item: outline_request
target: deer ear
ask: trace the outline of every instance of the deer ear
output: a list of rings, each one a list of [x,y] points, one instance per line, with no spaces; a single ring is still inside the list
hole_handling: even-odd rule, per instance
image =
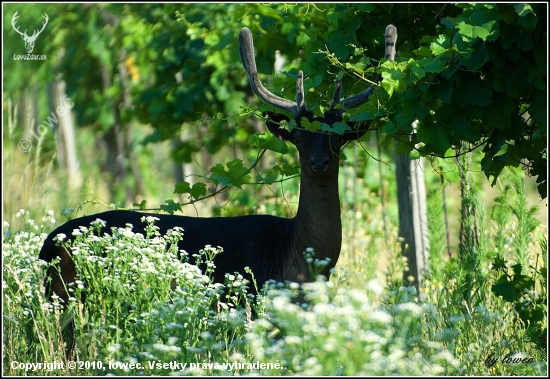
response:
[[[350,141],[359,139],[361,137],[366,133],[369,128],[370,124],[370,122],[356,122],[358,123],[354,123],[350,126],[352,126],[353,132],[349,132],[345,134],[345,136],[346,140]]]
[[[287,122],[291,120],[286,116],[278,113],[272,112],[264,112],[263,114],[264,118],[267,114],[268,118],[266,125],[271,133],[276,137],[283,141],[290,140],[290,132],[284,128],[280,128],[280,122],[283,120]]]

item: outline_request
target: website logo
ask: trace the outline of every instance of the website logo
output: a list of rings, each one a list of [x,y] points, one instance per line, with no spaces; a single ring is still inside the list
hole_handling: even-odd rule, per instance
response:
[[[12,22],[11,23],[13,28],[23,39],[25,43],[25,48],[28,54],[32,54],[35,44],[37,38],[45,28],[47,24],[49,19],[47,14],[44,14],[44,19],[42,26],[40,30],[35,29],[31,36],[27,35],[27,29],[22,33],[16,25],[16,20],[19,16],[18,15],[18,11],[16,11],[12,18]]]

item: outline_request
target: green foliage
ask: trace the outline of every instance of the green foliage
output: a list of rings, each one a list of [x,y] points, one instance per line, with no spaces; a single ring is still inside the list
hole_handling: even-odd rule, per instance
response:
[[[279,153],[285,154],[288,152],[288,148],[285,142],[273,136],[268,135],[264,134],[255,134],[249,137],[248,144],[253,148],[265,149],[273,151]]]
[[[535,244],[537,237],[545,234],[545,230],[534,226],[539,224],[533,217],[533,209],[525,207],[525,193],[517,172],[510,170],[506,174],[502,192],[496,199],[490,213],[492,223],[488,225],[483,213],[478,190],[472,182],[465,183],[470,189],[462,201],[473,205],[474,212],[469,213],[461,222],[464,236],[460,243],[459,254],[454,256],[448,261],[439,256],[421,289],[419,297],[441,309],[441,314],[432,314],[425,320],[436,335],[455,353],[455,357],[464,364],[463,369],[473,374],[484,372],[496,375],[506,372],[521,375],[532,375],[538,370],[536,365],[510,365],[503,360],[508,354],[526,358],[526,351],[529,357],[546,356],[547,293],[546,246]],[[438,226],[429,228],[436,231],[430,238],[430,246],[440,247],[441,232],[437,233]],[[437,222],[438,211],[430,210],[430,224]],[[526,224],[533,226],[525,239],[524,232]],[[488,359],[495,355],[498,359],[490,365]],[[523,267],[519,261],[529,262]],[[521,245],[521,250],[515,249]]]
[[[547,58],[546,4],[371,4],[349,3],[295,4],[11,4],[4,6],[4,102],[10,97],[23,108],[25,96],[36,94],[37,120],[47,120],[50,114],[46,89],[58,72],[65,81],[78,126],[97,135],[111,133],[116,122],[151,125],[151,134],[135,136],[132,147],[177,138],[171,159],[177,163],[193,161],[197,152],[215,153],[229,146],[241,153],[203,168],[202,182],[177,184],[173,191],[193,203],[213,195],[209,188],[245,187],[248,182],[273,183],[298,174],[294,148],[253,128],[250,119],[268,109],[254,98],[238,56],[238,29],[245,26],[252,30],[260,78],[274,94],[293,100],[297,69],[303,69],[306,103],[318,116],[329,107],[335,76],[342,80],[345,98],[361,92],[381,76],[368,103],[345,113],[344,121],[371,122],[371,130],[380,130],[382,148],[398,140],[398,152],[417,151],[426,157],[449,156],[469,146],[481,148],[485,158],[481,167],[492,185],[507,167],[523,165],[538,180],[540,197],[546,197],[547,153]],[[131,261],[119,269],[121,278],[93,264],[82,271],[109,279],[111,294],[102,296],[103,281],[96,281],[97,308],[87,317],[77,303],[69,305],[77,318],[81,358],[124,363],[149,359],[213,362],[248,362],[265,357],[287,363],[285,374],[354,374],[437,373],[475,375],[546,375],[546,366],[497,364],[488,368],[483,362],[491,350],[502,357],[511,352],[523,352],[541,363],[546,359],[545,328],[547,274],[545,241],[535,246],[537,225],[515,183],[497,199],[490,215],[496,230],[488,230],[479,212],[461,220],[471,237],[462,244],[459,257],[441,261],[419,294],[394,286],[379,294],[385,307],[379,307],[376,297],[353,291],[343,293],[314,282],[307,293],[314,306],[309,310],[293,307],[286,293],[272,293],[260,310],[270,319],[247,325],[246,310],[212,312],[210,301],[219,293],[198,280],[179,290],[167,291],[168,273],[186,282],[183,274],[202,279],[196,270],[154,254],[159,246],[122,230],[112,257],[146,258],[159,264],[175,263],[162,272],[140,271]],[[5,230],[3,241],[5,367],[12,361],[63,361],[65,352],[57,325],[67,323],[58,300],[49,304],[43,296],[42,280],[45,268],[36,258],[44,235],[39,236],[33,223],[24,222],[21,233]],[[22,28],[30,28],[47,13],[50,22],[36,42],[35,53],[48,55],[46,61],[19,61],[11,58],[24,53],[24,43],[11,27],[11,18],[18,9]],[[42,136],[34,155],[8,177],[23,177],[31,170],[35,178],[50,176],[55,148],[53,132]],[[364,218],[353,216],[372,236],[364,246],[370,255],[393,249],[387,236],[367,222],[380,211],[367,192],[357,200]],[[288,212],[289,205],[269,202],[259,206],[253,192],[238,191],[230,211]],[[396,62],[383,59],[383,29],[392,22],[399,30]],[[368,257],[357,257],[349,270],[363,286],[365,268],[378,273]],[[24,180],[16,185],[10,181],[9,193],[41,195],[49,192]],[[302,123],[312,130],[342,134],[349,124]],[[25,134],[11,118],[4,119],[10,144]],[[272,63],[277,49],[288,59],[281,72],[273,76]],[[274,163],[260,169],[257,165],[266,149],[278,153]],[[400,276],[403,262],[395,255],[388,282]],[[182,203],[169,199],[160,208],[170,213],[182,210]],[[367,174],[367,158],[360,159],[365,184],[370,192],[373,176]],[[238,276],[225,283],[242,297]],[[478,196],[464,198],[472,208],[482,208]],[[281,183],[281,188],[295,195],[297,183]],[[456,173],[441,170],[442,179],[456,180]],[[80,247],[93,253],[94,238]],[[272,373],[251,369],[240,374]],[[443,249],[441,243],[431,253],[436,257]],[[147,202],[138,200],[135,206],[145,209]],[[172,373],[169,369],[141,374]],[[441,226],[441,214],[431,214]],[[121,68],[129,73],[125,84]],[[208,368],[200,373],[221,373]],[[415,132],[410,124],[419,119]],[[285,127],[297,126],[293,119]],[[38,170],[45,161],[49,168]],[[122,368],[115,374],[129,374]]]
[[[177,259],[176,243],[182,236],[178,230],[161,237],[152,224],[143,237],[126,228],[111,231],[110,235],[99,237],[95,228],[77,230],[73,247],[82,274],[73,290],[75,299],[85,291],[89,301],[86,306],[72,300],[68,304],[76,323],[76,349],[79,360],[99,362],[110,369],[58,370],[33,373],[65,375],[104,375],[108,373],[123,375],[215,374],[340,375],[442,374],[455,375],[546,375],[546,348],[544,342],[546,319],[523,322],[522,318],[546,314],[546,245],[535,243],[546,231],[538,227],[532,228],[534,211],[526,205],[519,182],[507,173],[503,188],[489,214],[493,225],[481,219],[468,221],[479,238],[470,237],[462,251],[477,254],[477,260],[455,255],[451,260],[439,255],[438,266],[421,286],[420,291],[402,285],[403,262],[396,236],[384,234],[381,227],[379,199],[368,192],[358,203],[358,213],[364,213],[355,220],[368,239],[365,243],[360,232],[353,237],[360,248],[351,254],[348,241],[330,282],[319,281],[303,286],[303,297],[312,306],[300,307],[290,299],[301,290],[298,284],[277,284],[252,302],[246,295],[245,286],[252,286],[237,275],[227,275],[224,285],[213,285],[207,277],[213,266],[207,264],[218,252],[214,249],[205,249],[200,259],[204,264],[204,272]],[[59,327],[69,320],[59,299],[47,300],[44,296],[43,280],[47,266],[36,258],[42,243],[54,223],[52,211],[42,220],[46,225],[38,225],[23,211],[16,215],[17,224],[3,224],[4,327],[4,364],[12,375],[24,374],[23,369],[11,369],[11,362],[67,362]],[[511,304],[490,291],[505,272],[511,284],[524,292]],[[431,231],[443,225],[442,216],[433,211],[430,216]],[[186,369],[151,365],[159,361],[188,363]],[[502,362],[508,353],[529,361],[517,364]],[[433,257],[444,249],[433,242],[443,234],[432,234]],[[311,258],[310,267],[313,276],[318,271],[320,262]],[[501,255],[505,268],[497,269],[495,257]],[[391,215],[388,227],[394,231],[396,215]],[[440,177],[434,177],[432,191],[440,186]],[[243,303],[253,308],[258,317],[252,321],[249,309]],[[142,363],[143,369],[129,369],[131,363]],[[449,170],[448,161],[442,161],[439,170]],[[491,355],[499,359],[491,367],[487,361]],[[271,364],[271,368],[252,366],[256,362]],[[369,170],[364,178],[369,184],[373,176]],[[440,206],[434,195],[431,209]],[[527,263],[519,272],[520,259]],[[380,280],[371,280],[375,274],[381,275]],[[480,209],[481,201],[471,201]],[[345,217],[346,229],[351,221]],[[229,367],[222,363],[240,364]],[[191,370],[190,363],[199,364]]]
[[[37,94],[37,121],[50,117],[46,89],[56,72],[64,77],[80,131],[79,151],[92,150],[93,154],[82,154],[90,168],[98,153],[92,136],[110,132],[118,118],[135,128],[133,149],[176,137],[176,150],[162,163],[194,161],[198,152],[210,155],[229,147],[236,153],[205,166],[201,182],[176,184],[173,192],[194,203],[230,186],[244,188],[231,194],[226,211],[292,215],[299,184],[282,180],[299,174],[295,148],[252,126],[253,115],[269,109],[253,96],[237,52],[237,33],[245,25],[253,31],[259,74],[266,86],[277,95],[293,100],[297,68],[305,71],[306,104],[319,116],[329,106],[336,76],[343,81],[344,99],[366,89],[380,75],[382,80],[368,103],[345,113],[346,121],[367,122],[381,135],[383,150],[399,139],[398,152],[417,150],[431,160],[444,181],[456,182],[458,173],[433,155],[453,156],[459,147],[481,147],[485,158],[482,169],[493,182],[510,166],[525,164],[530,173],[538,176],[540,195],[546,197],[546,4],[258,4],[9,4],[4,6],[4,103],[11,104],[10,97],[26,112],[26,95]],[[396,212],[393,194],[385,194],[390,206],[385,220],[377,195],[380,188],[393,187],[390,168],[374,176],[368,152],[360,149],[345,165],[340,183],[346,227],[356,226],[345,246],[348,258],[342,257],[331,282],[305,286],[313,309],[296,308],[287,299],[299,289],[268,293],[257,307],[260,319],[251,324],[246,309],[229,305],[243,296],[243,284],[237,275],[227,277],[226,288],[233,288],[229,299],[204,283],[202,273],[173,259],[173,247],[165,237],[132,235],[127,229],[118,232],[116,241],[96,241],[93,234],[80,237],[83,270],[91,276],[98,302],[91,315],[72,300],[70,306],[79,323],[79,359],[127,364],[137,361],[178,360],[211,364],[190,374],[228,373],[211,367],[218,362],[249,362],[267,357],[289,363],[284,372],[242,368],[238,374],[390,374],[401,373],[483,375],[546,375],[546,318],[547,280],[546,239],[536,243],[542,232],[534,220],[535,210],[526,206],[525,196],[514,182],[496,199],[490,215],[494,230],[476,213],[462,221],[471,234],[458,257],[442,258],[443,242],[431,243],[438,266],[418,293],[399,282],[404,264],[394,243]],[[3,223],[3,303],[4,367],[14,361],[41,362],[66,361],[59,326],[68,322],[58,298],[49,303],[43,295],[44,264],[37,260],[38,251],[51,225],[41,226],[15,212],[22,197],[32,205],[34,214],[69,200],[66,180],[56,170],[54,133],[43,135],[32,155],[22,156],[16,147],[31,119],[22,128],[9,104],[5,122],[7,216],[12,224]],[[9,23],[18,9],[20,26],[32,28],[47,13],[51,19],[34,48],[49,60],[45,62],[12,60],[13,54],[23,54],[24,44]],[[391,22],[399,29],[397,61],[383,60],[383,29]],[[535,359],[531,364],[483,364],[491,350],[501,357],[513,351]],[[277,184],[284,196],[262,202],[251,182]],[[434,240],[442,238],[443,217],[433,196],[430,231]],[[110,262],[121,259],[121,266],[100,267],[96,249],[111,246]],[[142,154],[153,189],[166,186],[166,176],[148,172],[153,158]],[[344,133],[348,124],[307,124],[319,132]],[[362,187],[356,196],[350,191],[352,164],[357,165]],[[131,105],[124,104],[121,66],[128,70]],[[274,76],[272,65],[276,49],[288,60],[282,71]],[[169,198],[160,208],[170,213],[182,210],[184,204]],[[132,372],[119,367],[114,374],[171,374],[173,370]],[[277,153],[266,167],[258,164],[265,149]],[[167,285],[174,277],[189,285],[169,292]],[[389,286],[367,284],[374,274],[380,274]],[[479,195],[463,199],[474,208],[483,208]],[[133,264],[135,259],[153,262],[164,270]],[[96,166],[85,174],[107,183]],[[84,372],[57,371],[52,374],[104,374],[90,369]],[[148,124],[152,131],[140,136],[141,123]],[[134,206],[144,210],[149,202],[139,199]],[[108,296],[101,293],[107,283],[113,284]],[[420,119],[415,134],[410,123]],[[53,225],[52,212],[43,222]],[[12,376],[30,373],[10,370]],[[383,264],[391,254],[390,268]],[[390,162],[384,151],[379,158]],[[297,126],[293,119],[285,127]],[[211,307],[219,299],[220,309]]]
[[[137,143],[149,143],[176,138],[171,158],[177,163],[193,161],[196,153],[203,150],[213,154],[230,145],[246,150],[252,147],[288,154],[285,145],[278,141],[258,136],[248,121],[255,105],[258,113],[264,110],[253,97],[239,57],[237,35],[241,27],[249,27],[254,35],[256,59],[262,81],[277,95],[292,99],[297,69],[304,70],[305,99],[310,109],[319,114],[329,106],[335,76],[343,80],[344,98],[358,93],[373,83],[379,74],[382,80],[368,103],[345,114],[346,120],[357,122],[372,121],[371,130],[381,129],[383,146],[396,139],[400,153],[418,150],[422,156],[448,156],[448,151],[471,144],[484,152],[483,170],[493,186],[504,167],[522,165],[538,180],[540,197],[545,197],[547,164],[546,56],[545,5],[541,4],[307,4],[77,4],[29,6],[8,3],[4,17],[4,33],[7,37],[6,57],[21,50],[23,43],[7,21],[19,9],[22,23],[40,19],[45,11],[51,18],[36,46],[50,58],[46,62],[5,60],[4,69],[12,73],[5,81],[5,92],[19,99],[26,90],[19,83],[45,88],[55,68],[67,82],[67,95],[75,102],[74,110],[79,127],[93,128],[98,133],[109,133],[117,122],[151,124],[153,132],[137,139]],[[383,30],[388,23],[396,25],[399,32],[396,61],[383,60]],[[349,130],[345,121],[331,126],[305,122],[309,129],[341,134]],[[273,58],[277,49],[288,59],[281,75],[271,76]],[[195,202],[206,195],[201,186],[191,193],[181,188]],[[219,163],[214,162],[214,173],[207,166],[203,176],[221,174]],[[233,185],[232,175],[219,177],[224,184]],[[53,140],[45,139],[46,151],[53,149]],[[45,119],[47,107],[41,107],[39,119]],[[126,68],[128,79],[121,77],[121,66]],[[40,103],[46,103],[45,92],[40,92]],[[410,125],[415,120],[419,120],[415,133]],[[242,112],[245,99],[251,107]],[[178,138],[183,131],[192,138]],[[130,102],[123,96],[128,91]],[[267,183],[278,179],[270,176]]]
[[[236,308],[236,304],[247,304],[245,281],[241,275],[227,275],[225,286],[212,283],[212,260],[219,251],[208,246],[198,255],[199,261],[207,262],[204,272],[180,259],[177,244],[183,234],[181,229],[175,228],[162,237],[154,225],[155,217],[146,217],[146,235],[134,234],[130,227],[110,230],[111,235],[97,236],[105,224],[98,219],[90,228],[80,228],[73,232],[74,242],[62,244],[71,248],[79,274],[74,286],[69,287],[69,304],[64,304],[54,295],[51,303],[46,301],[42,284],[47,264],[37,258],[44,234],[36,234],[35,230],[40,229],[23,211],[18,214],[32,232],[24,231],[10,235],[8,225],[4,223],[3,245],[4,303],[10,308],[4,315],[4,330],[11,333],[5,341],[11,346],[9,354],[4,356],[4,362],[64,362],[52,371],[45,367],[34,368],[33,373],[65,375],[77,372],[97,375],[138,373],[163,375],[180,369],[152,365],[148,363],[168,362],[174,359],[183,362],[202,362],[205,351],[216,362],[228,362],[230,352],[225,348],[231,345],[236,335],[245,334],[243,327],[248,316],[246,308]],[[68,367],[60,326],[74,318],[77,360],[94,361],[94,365]],[[128,366],[137,362],[141,363],[141,369],[128,370]],[[24,369],[11,366],[10,373],[25,373]],[[86,307],[78,300],[86,296]],[[57,261],[49,265],[57,268]],[[50,214],[44,221],[49,222]],[[66,236],[60,236],[62,242]]]
[[[517,264],[512,267],[514,273],[511,275],[505,274],[499,278],[497,284],[492,286],[492,291],[498,296],[502,296],[505,301],[514,302],[526,292],[526,291],[534,286],[535,282],[527,276],[522,274],[522,264]],[[497,261],[494,267],[497,269],[502,269],[506,268],[503,261]],[[542,312],[540,316],[532,321],[541,321],[542,317]],[[527,321],[527,318],[523,321]]]
[[[220,164],[215,165],[210,171],[212,173],[210,177],[216,184],[221,184],[225,186],[235,186],[239,187],[250,179],[250,177],[248,174],[249,171],[244,165],[241,159],[236,159],[227,163],[227,170]]]
[[[201,197],[206,195],[206,185],[201,182],[196,183],[192,186],[187,182],[181,182],[176,184],[175,188],[174,193],[181,194],[189,193],[191,198],[195,200]]]
[[[534,217],[539,208],[535,207],[528,207],[525,198],[525,188],[517,173],[512,172],[506,176],[508,183],[503,186],[502,195],[496,199],[496,203],[492,210],[493,216],[497,224],[499,238],[497,248],[497,254],[493,262],[493,267],[498,275],[496,282],[491,288],[493,293],[512,305],[514,313],[528,329],[535,335],[534,342],[544,349],[548,348],[541,339],[546,335],[546,324],[544,320],[547,315],[547,271],[546,236],[540,243],[542,254],[533,257],[531,252],[535,248],[533,238],[540,223]],[[510,231],[506,231],[506,214],[513,217],[514,229]]]
[[[377,70],[381,73],[380,87],[386,94],[376,91],[378,107],[386,110],[385,114],[378,114],[382,121],[384,137],[396,138],[401,143],[400,151],[410,151],[421,144],[420,155],[445,156],[448,150],[471,144],[483,148],[485,155],[482,168],[493,185],[505,166],[519,166],[522,159],[531,174],[538,177],[540,195],[545,198],[546,174],[546,111],[542,105],[545,98],[546,52],[545,33],[542,28],[546,16],[544,6],[522,4],[518,6],[503,4],[459,4],[454,6],[428,5],[405,7],[397,11],[394,6],[392,18],[381,17],[382,9],[375,6],[365,12],[351,4],[341,5],[325,5],[338,22],[326,27],[328,36],[328,50],[317,45],[312,38],[305,47],[307,63],[313,60],[318,51],[322,52],[330,63],[345,75],[344,89],[350,78],[366,79],[364,73],[373,73],[375,67],[365,70],[365,64],[380,56],[370,49],[367,59],[365,52],[372,42],[381,51],[382,29],[388,22],[396,25],[399,31],[397,62],[382,61]],[[309,76],[320,75],[327,79],[318,63],[306,65]],[[436,25],[433,19],[426,18],[427,8],[441,16],[441,25]],[[349,115],[352,120],[360,119],[369,105],[365,105]],[[410,138],[403,138],[402,133],[412,134],[410,123],[419,119],[417,130]],[[406,18],[415,19],[414,29],[408,28],[409,22]],[[377,28],[365,30],[373,22]],[[378,38],[372,34],[377,30],[380,34]],[[311,36],[318,31],[309,29]],[[324,90],[321,84],[316,90]]]
[[[303,292],[310,306],[308,310],[292,303],[293,290],[274,288],[267,296],[270,302],[267,312],[269,319],[254,323],[248,337],[252,354],[261,360],[280,362],[285,369],[281,373],[289,375],[400,375],[453,374],[458,364],[448,352],[441,349],[442,345],[426,340],[423,348],[413,345],[422,331],[420,320],[425,309],[411,302],[404,302],[391,307],[378,306],[374,300],[379,297],[382,286],[376,281],[368,282],[368,291],[339,288],[335,295],[331,294],[333,287],[330,282],[319,281],[303,285]],[[278,372],[264,370],[261,374],[274,374]]]

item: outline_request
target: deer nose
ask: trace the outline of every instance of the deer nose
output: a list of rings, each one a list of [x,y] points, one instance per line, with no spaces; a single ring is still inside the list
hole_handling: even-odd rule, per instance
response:
[[[328,168],[329,164],[329,158],[325,155],[321,156],[315,156],[311,157],[310,161],[310,165],[311,169],[315,172],[326,172]]]

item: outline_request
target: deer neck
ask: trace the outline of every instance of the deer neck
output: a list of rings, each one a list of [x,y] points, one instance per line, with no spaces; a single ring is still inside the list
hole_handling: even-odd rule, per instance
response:
[[[323,178],[313,177],[302,169],[298,210],[294,220],[293,253],[298,261],[303,259],[303,253],[308,246],[315,250],[315,258],[321,259],[330,258],[331,262],[322,273],[328,278],[330,269],[336,264],[340,253],[342,238],[342,230],[340,212],[340,203],[338,191],[338,168],[328,176]],[[306,281],[311,280],[307,276]]]

